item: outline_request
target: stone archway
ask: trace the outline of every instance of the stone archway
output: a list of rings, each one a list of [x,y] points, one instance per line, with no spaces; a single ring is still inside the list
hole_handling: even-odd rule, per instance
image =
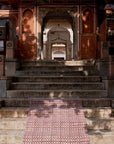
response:
[[[68,52],[68,49],[67,52],[67,56],[67,60],[76,59],[77,57],[78,50],[79,46],[78,41],[78,25],[77,27],[78,21],[78,16],[77,9],[76,7],[74,8],[63,8],[65,9],[60,8],[52,9],[54,8],[50,8],[44,9],[46,8],[40,8],[39,11],[39,23],[41,26],[41,28],[39,26],[39,31],[41,30],[41,36],[39,32],[39,49],[38,51],[41,51],[41,59],[53,59],[49,56],[51,56],[46,50],[46,49],[50,49],[52,41],[49,45],[49,42],[48,36],[47,33],[54,27],[58,27],[56,26],[60,25],[60,27],[66,28],[67,37],[69,35],[69,40],[65,38],[65,41],[64,40],[64,36],[62,36],[62,38],[63,40],[58,39],[57,43],[58,42],[62,42],[63,44],[66,41],[70,41],[67,44],[67,48],[70,47]],[[56,21],[58,20],[60,21],[61,19],[61,23],[57,22],[56,24],[50,26],[48,30],[49,31],[45,31],[45,28],[47,24],[50,20]],[[63,25],[63,24],[66,19],[68,25],[70,25],[70,28],[69,26],[67,27]],[[44,37],[45,37],[47,36],[46,40],[47,38],[48,40],[44,42]],[[68,54],[68,53],[72,53],[70,54]],[[57,31],[56,33],[58,33]],[[69,31],[69,34],[68,33]],[[40,58],[40,55],[39,56]]]
[[[53,43],[51,48],[52,50],[52,60],[66,60],[66,51],[67,53],[66,44],[64,43]]]
[[[52,60],[53,59],[52,54],[52,49],[54,49],[60,52],[60,51],[65,50],[65,59],[63,60],[71,60],[73,55],[72,53],[73,45],[70,39],[70,33],[66,28],[59,26],[55,26],[57,27],[52,27],[49,31],[47,35],[47,39],[45,44],[44,42],[43,50],[42,59]],[[56,47],[52,46],[55,44],[58,46]],[[63,46],[64,45],[66,46]]]

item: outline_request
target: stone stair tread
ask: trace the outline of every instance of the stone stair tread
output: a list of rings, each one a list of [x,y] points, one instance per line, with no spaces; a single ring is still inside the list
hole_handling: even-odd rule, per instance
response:
[[[68,89],[57,89],[59,90],[55,89],[51,90],[46,89],[44,90],[7,90],[7,92],[62,92],[60,91],[67,92],[108,92],[105,90],[85,90],[79,89],[80,90],[70,89],[66,90]]]
[[[45,72],[43,73],[47,72],[51,72],[49,73],[54,72],[54,73],[61,72],[67,72],[65,73],[70,72],[83,72],[83,70],[79,69],[81,70],[72,70],[74,71],[70,70],[61,70],[63,69],[57,70],[45,70],[47,69],[43,70],[32,70],[28,69],[30,70],[19,70],[15,72]]]
[[[108,121],[106,122],[110,121],[109,122],[114,122],[114,118],[110,118],[112,117],[108,118],[86,118],[86,121],[94,121],[92,122],[97,121]],[[0,122],[4,121],[2,122],[9,121],[26,121],[28,119],[26,118],[2,118],[1,117]],[[113,123],[113,124],[114,124],[114,123]]]
[[[84,110],[98,110],[102,111],[107,110],[111,110],[111,107],[99,107],[95,108],[87,107],[88,108],[84,108]]]
[[[111,131],[107,130],[89,130],[88,132],[89,136],[95,135],[96,136],[110,136],[108,135],[112,136],[110,135],[114,136],[114,130],[109,130]]]
[[[24,72],[29,71],[36,71],[40,72],[38,71],[45,72],[43,71],[50,72],[63,72],[61,71],[66,72],[78,72],[88,70],[89,71],[93,70],[91,71],[96,71],[97,73],[97,71],[94,66],[27,66],[23,67],[20,67],[22,68],[17,71],[26,71]]]
[[[86,83],[82,82],[74,82],[76,81],[72,82],[47,82],[49,81],[45,82],[37,82],[31,81],[33,82],[26,82],[23,81],[19,82],[12,82],[11,85],[10,89],[13,90],[11,89],[16,90],[57,90],[61,89],[59,90],[65,89],[69,90],[73,89],[72,90],[74,89],[77,90],[81,89],[86,90],[102,90],[106,89],[104,87],[104,83],[102,82],[84,82]]]
[[[43,78],[41,77],[46,78],[100,78],[100,76],[15,76],[12,78],[22,78],[20,77],[25,78],[23,77],[28,78],[32,77],[35,78]]]
[[[81,108],[84,110],[85,117],[88,118],[95,118],[93,119],[98,118],[102,118],[100,119],[105,118],[110,118],[110,116],[112,109],[111,107],[90,107],[84,108],[85,107]],[[5,108],[1,108],[0,111],[0,118],[9,118],[7,117],[12,118],[27,117],[28,115],[29,108],[23,107],[3,107]]]
[[[21,60],[21,64],[32,64],[30,63],[35,64],[43,64],[47,63],[52,65],[53,64],[60,64],[64,65],[62,64],[66,65],[71,64],[69,65],[74,64],[85,64],[83,65],[87,64],[92,65],[95,63],[95,60],[90,60],[84,59],[82,60],[74,60],[66,61],[68,60],[63,61],[53,60]]]
[[[23,107],[4,107],[6,108],[1,108],[0,111],[0,119],[5,118],[26,118],[28,116],[29,108]]]
[[[8,136],[13,135],[15,136],[15,135],[20,137],[24,135],[24,131],[20,130],[0,130],[0,136],[5,135],[10,135]]]
[[[114,118],[110,118],[112,117],[108,118],[86,118],[86,121],[88,130],[93,129],[91,130],[95,129],[93,130],[99,130],[97,129],[102,130],[114,130]]]
[[[100,107],[110,107],[112,106],[112,102],[114,98],[106,98],[108,97],[102,98],[103,97],[99,98],[95,98],[91,97],[90,98],[86,98],[82,97],[84,98],[79,98],[83,101],[82,102],[83,107],[89,107],[93,108]],[[15,97],[17,98],[13,97],[8,97],[6,98],[1,98],[0,100],[2,107],[27,107],[27,109],[30,105],[30,102],[31,98],[29,97],[24,98],[26,97]],[[65,100],[63,99],[67,100],[65,99],[70,100],[68,99],[72,100],[76,100],[77,98],[72,97],[68,98],[68,97],[66,98],[60,98],[59,99],[62,99]],[[44,100],[53,99],[51,96],[51,98],[42,98],[40,97],[41,100]],[[55,98],[54,99],[58,99],[58,98]]]
[[[12,112],[25,111],[29,111],[29,108],[19,107],[4,107],[0,108],[0,113],[3,112],[10,111],[8,112],[12,111],[10,112],[14,111]],[[100,112],[104,111],[108,112],[106,111],[110,111],[113,109],[110,107],[87,107],[85,108],[81,108],[85,111],[91,112],[94,111],[100,111]],[[17,97],[16,99],[18,99]],[[9,98],[8,97],[8,99],[9,99]],[[10,99],[11,99],[11,98],[10,97]],[[41,97],[41,99],[42,99],[42,98]],[[71,99],[72,101],[72,98]],[[74,100],[74,99],[73,98],[73,100]]]
[[[17,111],[15,112],[22,111],[29,111],[29,108],[19,107],[4,107],[0,108],[0,113],[3,111]]]
[[[107,118],[105,119],[110,118],[112,112],[112,108],[110,107],[94,107],[96,108],[90,107],[86,107],[88,108],[83,108],[84,112],[86,118],[94,118],[92,119],[98,118],[102,118],[100,119]]]
[[[65,100],[79,100],[79,99],[83,101],[84,100],[106,100],[104,101],[109,100],[114,100],[114,98],[108,98],[110,97],[103,98],[45,98],[39,97],[41,98],[37,98],[34,99],[44,100],[50,100],[51,99],[51,100],[55,99],[59,99],[62,100],[60,99]],[[22,98],[17,97],[19,98],[15,98],[3,97],[5,98],[0,98],[0,101],[9,100],[28,100],[31,101],[29,100],[33,99],[35,98]],[[90,107],[89,106],[89,108],[90,108]]]
[[[114,130],[108,131],[110,130],[89,130],[88,132],[89,136],[95,135],[96,136],[110,136],[108,135],[112,136],[110,135],[114,136]],[[0,130],[0,135],[12,135],[23,136],[24,132],[25,131],[19,130]]]
[[[85,65],[76,65],[78,64],[72,65],[63,65],[65,64],[59,65],[37,65],[33,64],[35,65],[30,65],[22,64],[21,67],[92,67],[90,66],[94,67],[94,65],[87,65],[89,64]]]
[[[108,118],[86,118],[86,121],[97,122],[98,121],[102,121],[100,122],[104,121],[109,122],[113,122],[114,125],[114,118],[112,117]]]
[[[102,81],[101,77],[97,76],[62,76],[64,75],[58,76],[51,76],[53,75],[47,76],[30,76],[24,75],[22,76],[17,76],[13,77],[13,81],[17,81],[15,82],[19,81],[23,82],[22,81],[28,82],[29,81],[35,82],[37,81],[38,82],[42,82],[44,81],[47,82],[45,81],[50,82],[59,82],[57,81],[61,82],[65,81],[63,82],[100,82]]]
[[[2,122],[10,122],[14,121],[15,122],[20,121],[25,122],[23,121],[27,121],[28,118],[1,118],[0,120],[0,124]]]
[[[114,130],[89,130],[88,133],[90,141],[91,144],[113,144],[114,142]]]
[[[0,113],[3,111],[29,111],[29,108],[19,107],[3,107],[1,108],[0,109]],[[85,111],[106,111],[104,110],[108,111],[107,110],[109,111],[113,108],[109,107],[94,107],[96,108],[92,107],[94,108],[89,107],[83,108],[85,107],[81,108]],[[75,100],[71,98],[70,100]],[[8,97],[7,99],[9,99]],[[18,99],[17,97],[16,99]],[[4,98],[3,97],[3,99],[4,99]],[[11,99],[11,98],[10,97],[10,99]],[[41,97],[41,99],[42,99],[42,98]],[[66,100],[67,100],[67,99],[66,98]]]
[[[77,84],[84,84],[84,85],[88,84],[92,85],[90,84],[105,84],[102,82],[68,82],[70,81],[66,82],[36,82],[32,81],[34,82],[13,82],[10,84],[21,84],[25,85],[26,83],[26,85],[33,84],[33,85],[38,84],[46,84],[44,85],[53,84],[66,84],[64,85],[70,84],[68,85]]]
[[[69,97],[69,98],[74,97],[78,98],[81,97],[79,98],[88,97],[86,98],[90,97],[103,98],[107,97],[107,90],[87,90],[83,89],[85,90],[79,89],[80,90],[73,89],[69,89],[65,88],[67,89],[55,89],[51,90],[53,89],[49,90],[48,89],[40,90],[34,90],[36,89],[32,90],[34,89],[30,90],[24,90],[26,89],[22,90],[23,89],[19,90],[21,89],[17,90],[8,90],[7,93],[7,97],[23,97],[38,98],[42,97],[44,98],[48,97],[47,98],[53,97],[52,98],[58,97],[56,98]]]
[[[109,131],[107,130],[89,130],[88,133],[91,137],[91,135],[96,135],[96,136],[100,135],[105,136],[110,135],[114,135],[114,130]],[[14,131],[10,130],[0,130],[0,136],[1,134],[4,135],[19,135],[17,136],[22,135],[24,134],[24,131],[20,130],[12,130]]]
[[[11,90],[7,90],[7,97],[31,97],[35,98],[39,97],[38,98],[42,97],[44,98],[48,97],[48,98],[52,97],[52,98],[56,97],[60,98],[65,97],[74,97],[78,98],[81,97],[79,98],[88,97],[94,97],[99,98],[103,97],[103,98],[107,97],[107,90],[89,90],[83,89],[85,90],[79,89],[80,90],[73,89],[69,89],[65,88],[67,89],[55,89],[51,90],[53,89],[50,90],[46,89],[42,90],[38,89],[38,90],[33,89],[31,90],[26,89],[22,90],[24,89]]]
[[[92,64],[80,64],[82,63],[78,64],[80,63],[76,64],[70,64],[72,63],[66,64],[55,65],[57,64],[53,65],[54,64],[49,64],[45,65],[47,64],[39,65],[35,63],[34,64],[30,65],[32,64],[21,64],[22,69],[24,67],[51,67],[49,68],[54,67],[64,67],[62,68],[67,67],[94,67],[94,65]]]
[[[90,140],[90,143],[93,144],[105,144],[110,143],[108,144],[113,144],[114,140],[114,130],[112,131],[97,131],[93,130],[95,131],[90,131],[88,132]],[[24,131],[20,130],[22,131],[18,130],[1,130],[0,133],[0,138],[1,138],[0,140],[1,144],[7,144],[5,143],[10,144],[15,144],[15,142],[19,144],[22,144],[23,143]]]
[[[26,129],[26,125],[28,118],[27,117],[25,118],[21,117],[23,118],[1,118],[0,121],[0,129],[2,130],[6,130],[4,129],[9,130],[22,130],[22,131]]]

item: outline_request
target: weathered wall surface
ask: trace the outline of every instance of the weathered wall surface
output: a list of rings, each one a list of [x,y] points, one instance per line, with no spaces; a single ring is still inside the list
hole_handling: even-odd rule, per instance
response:
[[[20,8],[20,14],[19,25],[20,23],[19,28],[20,26],[19,33],[19,45],[18,45],[20,53],[20,58],[23,59],[36,59],[37,56],[36,55],[36,30],[35,31],[36,25],[36,8]]]
[[[82,59],[95,59],[96,57],[97,42],[96,39],[96,27],[97,23],[96,19],[97,21],[96,14],[96,10],[97,9],[88,7],[82,6],[80,6],[80,43],[79,58]]]
[[[0,12],[0,17],[9,17],[11,22],[10,39],[14,41],[13,57],[20,59],[30,59],[35,60],[33,59],[41,58],[42,44],[42,36],[41,38],[42,31],[42,27],[44,22],[43,20],[46,15],[49,11],[52,12],[52,8],[46,8],[30,7],[22,6],[24,7],[19,7],[17,11],[11,10],[4,10]],[[97,43],[96,33],[97,23],[97,13],[95,8],[84,6],[78,6],[74,8],[64,8],[53,8],[53,13],[57,13],[55,16],[59,16],[57,12],[57,11],[61,11],[60,15],[64,13],[64,11],[68,13],[68,15],[71,16],[73,29],[72,31],[73,35],[73,40],[72,44],[73,50],[72,49],[73,54],[69,57],[73,57],[83,59],[96,59],[96,50],[98,46]],[[56,19],[57,17],[53,18],[48,16],[48,20]],[[104,34],[101,34],[101,39],[104,40]],[[7,56],[9,55],[10,58],[10,50],[9,54],[7,51]],[[105,22],[101,29],[101,31],[105,24]],[[16,35],[17,33],[18,37],[16,39]],[[99,56],[100,54],[100,49],[99,51]],[[70,17],[67,19],[69,20]],[[67,15],[65,18],[66,19]],[[63,22],[64,24],[64,19]]]

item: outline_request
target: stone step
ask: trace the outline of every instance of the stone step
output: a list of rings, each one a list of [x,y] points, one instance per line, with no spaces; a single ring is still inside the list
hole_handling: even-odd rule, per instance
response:
[[[65,66],[93,66],[95,64],[95,60],[82,60],[68,61],[63,61],[49,60],[44,61],[46,60],[35,60],[31,61],[30,59],[30,61],[26,60],[23,61],[21,61],[21,65],[24,66],[33,66],[34,65],[39,66],[43,65],[56,66],[54,65],[58,66],[62,66],[60,65]]]
[[[109,144],[107,143],[112,144],[114,143],[114,131],[90,131],[88,132],[90,140],[90,144]],[[13,129],[13,131],[11,130],[5,131],[7,130],[1,130],[0,133],[0,144],[21,144],[23,143],[24,131],[20,131],[18,130],[14,131]]]
[[[26,128],[27,118],[4,118],[0,119],[0,130],[25,130]],[[86,117],[86,122],[87,126],[86,124],[88,130],[114,130],[114,118],[102,119],[97,119],[93,118],[89,119],[91,118],[87,119]]]
[[[82,102],[83,107],[87,108],[88,107],[92,108],[101,107],[111,107],[112,105],[112,103],[113,99],[105,98],[84,98],[83,97]],[[28,107],[26,108],[30,107],[30,98],[22,98],[16,97],[18,98],[5,98],[1,99],[1,103],[2,107],[23,107],[23,108]],[[72,100],[74,100],[73,98]]]
[[[91,71],[96,70],[95,66],[66,66],[62,65],[60,66],[54,65],[56,66],[43,65],[39,66],[33,65],[28,66],[30,65],[23,65],[25,66],[21,66],[21,70],[32,70],[45,71],[49,71],[47,70],[54,71],[59,71],[60,70],[67,71],[71,70],[72,71],[86,71],[84,70],[88,71],[90,70]]]
[[[107,96],[107,91],[105,90],[80,90],[82,89],[78,90],[72,89],[66,90],[60,89],[58,90],[8,90],[7,93],[7,97],[12,98],[42,98],[40,97],[45,98],[106,98]]]
[[[0,130],[0,144],[23,144],[24,132],[25,131],[19,130]]]
[[[107,130],[109,131],[101,131],[103,130],[99,131],[91,130],[93,131],[90,131],[88,132],[90,140],[90,144],[113,144],[114,142],[114,130],[112,131]]]
[[[0,130],[25,130],[26,128],[27,118],[4,118],[0,119]]]
[[[114,98],[112,101],[112,106],[114,109]]]
[[[5,108],[1,108],[0,111],[0,118],[27,118],[28,116],[28,114],[29,108],[23,107],[3,107]],[[109,118],[111,117],[112,109],[109,107],[101,107],[93,108],[89,107],[91,108],[83,108],[85,117],[88,118],[103,118],[101,119],[105,118]]]
[[[1,108],[0,111],[0,118],[24,118],[28,117],[28,114],[29,108],[23,107],[7,107],[5,108]],[[111,116],[112,110],[110,107],[102,107],[98,108],[83,108],[84,112],[86,118],[109,118]]]
[[[16,71],[16,75],[19,76],[79,76],[92,75],[88,72],[85,72],[85,73],[82,71],[61,71],[63,70],[59,71],[42,71],[36,70],[38,71],[34,70],[27,70],[29,71],[23,70],[25,71]]]
[[[73,83],[67,82],[69,83],[61,82],[62,83],[58,82],[46,82],[48,83],[44,82],[40,83],[42,82],[37,83],[39,82],[18,82],[16,83],[12,83],[11,85],[11,89],[16,90],[44,90],[46,89],[50,90],[63,89],[68,89],[66,90],[70,89],[74,89],[76,90],[80,89],[85,90],[83,89],[90,90],[98,90],[102,89],[103,91],[104,87],[104,83],[81,83],[71,82]]]
[[[113,99],[107,98],[90,98],[92,99],[88,98],[86,99],[82,99],[82,103],[83,107],[112,107]]]
[[[111,117],[112,109],[109,107],[101,107],[93,108],[89,107],[91,108],[86,108],[84,109],[84,113],[86,118],[107,118]]]
[[[114,118],[110,118],[106,119],[105,117],[105,119],[91,118],[86,118],[87,128],[89,130],[111,130],[109,131],[114,130]]]
[[[101,82],[101,77],[97,76],[15,76],[13,79],[13,81],[18,82]]]
[[[1,108],[0,111],[0,119],[3,118],[27,118],[28,116],[28,114],[29,108],[21,107],[8,107],[4,108]]]
[[[21,69],[15,73],[19,75],[20,74],[30,74],[28,75],[33,74],[33,75],[38,74],[36,75],[40,74],[38,75],[43,74],[47,75],[45,74],[59,75],[61,74],[68,75],[72,73],[73,75],[77,75],[75,74],[80,75],[80,74],[87,75],[98,75],[99,73],[94,66],[90,67],[91,66],[82,66],[84,67],[80,66],[82,67],[78,66],[74,67],[75,66],[64,66],[66,67],[62,66],[56,66],[58,67],[52,66],[29,66],[25,67],[21,67]]]

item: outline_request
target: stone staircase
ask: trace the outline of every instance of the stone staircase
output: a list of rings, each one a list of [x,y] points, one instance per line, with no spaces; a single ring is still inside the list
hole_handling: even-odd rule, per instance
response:
[[[114,136],[114,119],[110,117],[111,112],[111,108],[107,107],[107,108],[102,107],[104,108],[84,108],[85,115],[87,122],[88,133],[90,138],[90,144],[106,144],[108,143],[113,144]],[[28,113],[29,109],[27,108],[2,108],[0,111],[0,144],[23,144],[24,131],[25,131],[27,120]]]
[[[17,75],[14,79],[12,85],[11,83],[11,88],[7,93],[7,97],[10,98],[28,98],[35,97],[33,98],[43,97],[47,98],[51,97],[51,98],[55,97],[64,98],[69,98],[73,97],[78,98],[100,98],[107,98],[107,92],[104,88],[104,84],[101,79],[98,75],[98,73],[94,65],[92,60],[92,62],[88,61],[72,61],[72,63],[67,61],[66,63],[62,62],[52,61],[45,61],[41,63],[36,61],[32,61],[34,62],[23,62],[21,66],[21,70],[17,71]]]
[[[2,99],[1,103],[2,107],[0,110],[0,144],[23,144],[23,138],[24,132],[26,125],[27,119],[30,103],[30,98],[55,98],[68,99],[81,98],[85,115],[87,122],[88,133],[90,137],[90,144],[105,144],[109,143],[112,144],[114,140],[114,118],[111,117],[112,109],[111,107],[112,103],[112,99],[108,97],[107,91],[105,87],[105,84],[102,79],[99,75],[94,63],[94,61],[88,60],[79,60],[77,61],[46,61],[22,61],[20,69],[16,73],[16,75],[12,78],[12,82],[8,91],[7,89],[7,97]]]

